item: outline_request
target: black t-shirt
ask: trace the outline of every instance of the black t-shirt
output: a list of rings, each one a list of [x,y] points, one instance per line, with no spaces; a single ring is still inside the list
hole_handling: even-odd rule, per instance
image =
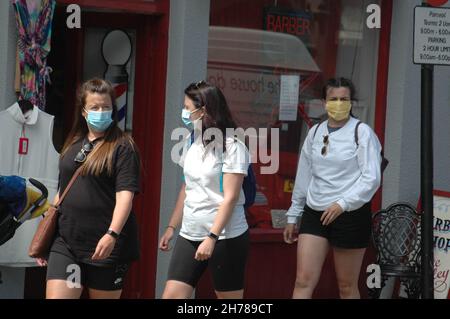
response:
[[[67,194],[61,205],[58,223],[58,234],[66,244],[71,252],[76,256],[79,262],[96,265],[108,265],[135,260],[139,258],[138,228],[135,215],[132,211],[116,243],[113,251],[108,259],[97,261],[92,261],[92,256],[100,239],[105,235],[111,223],[116,202],[116,192],[124,191],[139,192],[140,162],[136,151],[128,141],[121,141],[115,149],[113,159],[113,173],[110,177],[105,170],[100,176],[88,175],[78,177]],[[59,182],[60,196],[68,184],[79,164],[73,160],[82,147],[83,139],[79,141],[72,145],[61,160],[59,165],[60,173]]]

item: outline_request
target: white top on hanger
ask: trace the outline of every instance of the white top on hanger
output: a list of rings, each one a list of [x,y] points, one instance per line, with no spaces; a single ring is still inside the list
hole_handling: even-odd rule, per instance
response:
[[[35,106],[24,115],[18,104],[19,103],[15,103],[7,109],[0,112],[0,149],[2,153],[0,157],[0,175],[17,175],[26,178],[33,178],[43,183],[49,189],[49,201],[53,201],[54,196],[56,195],[58,183],[58,172],[59,154],[55,149],[52,141],[54,117],[40,110]],[[28,248],[40,219],[40,217],[32,220],[27,221],[19,227],[13,238],[0,247],[0,265],[15,266],[35,266],[36,264],[34,260],[28,256]],[[27,140],[26,154],[19,154],[19,143],[22,138]]]

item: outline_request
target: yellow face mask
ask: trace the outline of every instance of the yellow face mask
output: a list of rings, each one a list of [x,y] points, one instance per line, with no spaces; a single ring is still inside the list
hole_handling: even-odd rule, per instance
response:
[[[351,102],[349,101],[344,101],[338,100],[340,101],[328,101],[325,108],[327,111],[329,117],[336,121],[341,121],[346,119],[349,117],[351,108]]]

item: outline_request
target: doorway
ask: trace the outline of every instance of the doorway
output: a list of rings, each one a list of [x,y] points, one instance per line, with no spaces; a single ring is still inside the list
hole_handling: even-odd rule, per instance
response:
[[[140,231],[141,257],[139,261],[133,264],[127,277],[122,298],[154,298],[155,292],[160,195],[165,99],[165,92],[168,40],[168,22],[169,0],[157,1],[146,4],[137,1],[123,2],[116,8],[119,2],[95,1],[95,9],[86,1],[73,1],[58,0],[53,23],[52,49],[47,64],[53,68],[52,83],[48,88],[48,105],[46,111],[55,116],[54,135],[54,146],[60,151],[65,139],[71,128],[74,117],[76,89],[80,83],[95,76],[112,80],[111,71],[102,51],[105,37],[111,30],[119,30],[131,43],[131,53],[121,69],[122,85],[125,74],[127,87],[117,85],[116,92],[120,97],[118,105],[127,106],[124,111],[123,129],[132,135],[139,149],[142,163],[141,192],[136,198],[134,204],[134,212],[137,217]],[[43,298],[45,294],[45,269],[31,268],[27,270],[25,284],[25,298]],[[81,20],[83,26],[79,29],[67,29],[66,24],[66,4],[78,2],[82,9]],[[118,47],[122,48],[127,45],[123,41]]]

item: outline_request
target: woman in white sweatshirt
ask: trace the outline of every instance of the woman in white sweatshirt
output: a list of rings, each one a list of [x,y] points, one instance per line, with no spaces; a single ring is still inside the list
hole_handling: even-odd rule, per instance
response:
[[[297,261],[297,272],[293,298],[310,298],[319,280],[323,264],[331,246],[333,251],[336,274],[341,298],[359,298],[358,279],[365,251],[369,243],[371,232],[371,217],[370,202],[381,182],[381,146],[376,135],[371,128],[353,117],[351,111],[355,89],[351,81],[345,78],[329,79],[323,91],[324,104],[329,119],[312,127],[305,140],[302,148],[296,177],[291,206],[287,213],[288,223],[284,232],[284,239],[288,244],[298,240]],[[301,215],[301,222],[298,228],[298,238],[294,235],[297,223]]]

